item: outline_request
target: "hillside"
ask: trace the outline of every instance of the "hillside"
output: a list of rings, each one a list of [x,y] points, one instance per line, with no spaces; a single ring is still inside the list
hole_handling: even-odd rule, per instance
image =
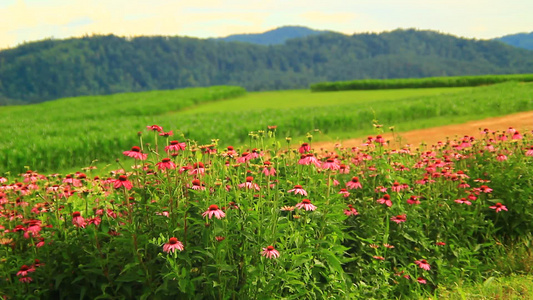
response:
[[[297,38],[301,38],[318,34],[325,33],[325,31],[314,30],[306,27],[300,26],[284,26],[263,33],[251,34],[239,34],[231,35],[226,37],[213,39],[215,40],[231,42],[236,41],[249,43],[263,45],[276,45],[285,43],[289,39]]]
[[[520,33],[516,34],[508,35],[498,38],[495,39],[510,45],[513,46],[530,50],[533,50],[533,32],[529,32],[531,33]]]
[[[250,90],[270,90],[304,88],[315,82],[373,78],[395,78],[516,73],[533,73],[533,52],[509,46],[500,42],[464,39],[431,31],[397,30],[378,34],[360,34],[349,36],[330,32],[297,39],[291,39],[282,45],[268,46],[180,37],[152,37],[122,38],[111,35],[33,42],[0,52],[0,99],[23,100],[27,103],[83,95],[92,95],[217,85],[238,85]]]

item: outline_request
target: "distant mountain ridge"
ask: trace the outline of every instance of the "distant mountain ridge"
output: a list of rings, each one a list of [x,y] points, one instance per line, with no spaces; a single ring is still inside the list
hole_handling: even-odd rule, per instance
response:
[[[219,38],[213,38],[216,40],[231,42],[233,41],[244,42],[255,44],[264,45],[277,45],[285,43],[289,39],[306,37],[308,36],[325,33],[331,31],[317,30],[311,29],[307,27],[301,26],[284,26],[261,33],[253,34],[236,34],[225,37]]]
[[[513,46],[530,50],[533,50],[533,32],[529,32],[531,33],[521,33],[508,35],[498,38],[497,38],[493,40],[498,40],[510,45]]]
[[[217,85],[238,85],[252,91],[285,89],[308,88],[311,83],[360,79],[401,78],[522,73],[533,73],[533,51],[513,47],[497,41],[467,39],[427,30],[399,29],[390,32],[347,35],[331,32],[320,33],[298,38],[287,39],[285,43],[267,46],[240,42],[222,42],[215,40],[180,37],[151,36],[147,37],[123,38],[112,35],[31,42],[12,49],[0,51],[0,102],[11,103],[15,100],[22,100],[26,103],[38,102],[65,97]]]

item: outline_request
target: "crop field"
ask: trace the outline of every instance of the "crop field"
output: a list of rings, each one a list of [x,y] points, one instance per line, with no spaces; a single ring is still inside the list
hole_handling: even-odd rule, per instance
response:
[[[143,137],[143,143],[155,144],[153,136],[146,136],[146,124],[159,124],[168,132],[174,132],[168,139],[184,141],[193,140],[201,144],[210,144],[214,138],[224,145],[241,145],[255,137],[249,133],[264,130],[269,126],[278,126],[278,140],[284,143],[286,137],[291,137],[296,142],[303,140],[309,132],[317,139],[330,139],[355,137],[373,133],[372,122],[377,120],[386,126],[394,126],[399,131],[423,127],[443,125],[533,109],[533,85],[513,82],[489,86],[468,88],[403,89],[399,90],[349,91],[330,93],[312,93],[306,90],[248,93],[238,87],[216,87],[102,96],[82,97],[58,100],[30,106],[4,107],[0,112],[3,141],[0,145],[0,167],[4,172],[21,173],[28,168],[42,172],[55,172],[75,168],[89,167],[96,159],[100,163],[112,163],[118,158],[116,149],[128,150],[139,140],[138,131]]]
[[[148,123],[142,137],[149,145],[139,141],[128,148],[115,148],[116,155],[136,164],[136,169],[116,170],[107,177],[91,176],[89,172],[46,175],[34,171],[0,177],[0,297],[34,299],[279,299],[436,298],[450,293],[447,287],[484,281],[488,289],[496,276],[530,272],[533,261],[531,251],[533,176],[533,132],[494,132],[488,129],[482,134],[431,146],[426,149],[406,148],[389,150],[379,136],[374,136],[362,147],[326,153],[318,152],[304,143],[297,149],[280,146],[276,141],[280,127],[267,130],[239,148],[216,146],[204,148],[191,141],[184,143],[169,142],[159,125]],[[531,290],[516,281],[517,291],[509,296],[528,296]],[[474,295],[465,288],[456,291],[465,299]],[[489,289],[485,295],[500,295]]]

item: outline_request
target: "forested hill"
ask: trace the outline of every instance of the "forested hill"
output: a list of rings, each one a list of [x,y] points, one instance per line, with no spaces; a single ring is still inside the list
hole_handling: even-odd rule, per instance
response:
[[[300,38],[323,33],[327,31],[322,31],[316,30],[301,26],[285,26],[270,30],[263,33],[253,34],[237,34],[215,39],[215,40],[228,41],[236,41],[264,45],[276,45],[285,43],[289,39]]]
[[[172,89],[181,87],[219,85],[239,85],[251,90],[266,90],[296,88],[307,88],[310,83],[365,78],[392,78],[513,73],[533,73],[533,51],[515,48],[496,41],[484,41],[463,39],[430,31],[396,30],[379,34],[359,34],[350,36],[334,33],[326,33],[288,41],[282,45],[268,46],[180,37],[154,37],[120,38],[112,35],[60,40],[48,40],[30,43],[0,52],[0,101],[6,102],[12,99],[36,102],[69,96],[163,89]]]
[[[503,42],[510,45],[517,47],[526,49],[533,50],[533,32],[529,32],[531,33],[520,33],[516,34],[508,35],[495,39]]]

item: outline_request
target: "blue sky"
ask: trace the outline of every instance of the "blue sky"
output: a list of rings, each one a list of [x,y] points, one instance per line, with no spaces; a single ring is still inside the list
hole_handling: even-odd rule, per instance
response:
[[[236,33],[256,33],[287,25],[302,25],[317,29],[327,29],[349,34],[367,32],[380,32],[403,28],[429,29],[468,38],[487,39],[515,33],[533,31],[533,0],[351,0],[231,0],[26,0],[0,0],[0,49],[16,46],[20,43],[47,38],[64,38],[95,34],[115,34],[121,36],[153,35],[190,36],[203,38],[225,36]]]

